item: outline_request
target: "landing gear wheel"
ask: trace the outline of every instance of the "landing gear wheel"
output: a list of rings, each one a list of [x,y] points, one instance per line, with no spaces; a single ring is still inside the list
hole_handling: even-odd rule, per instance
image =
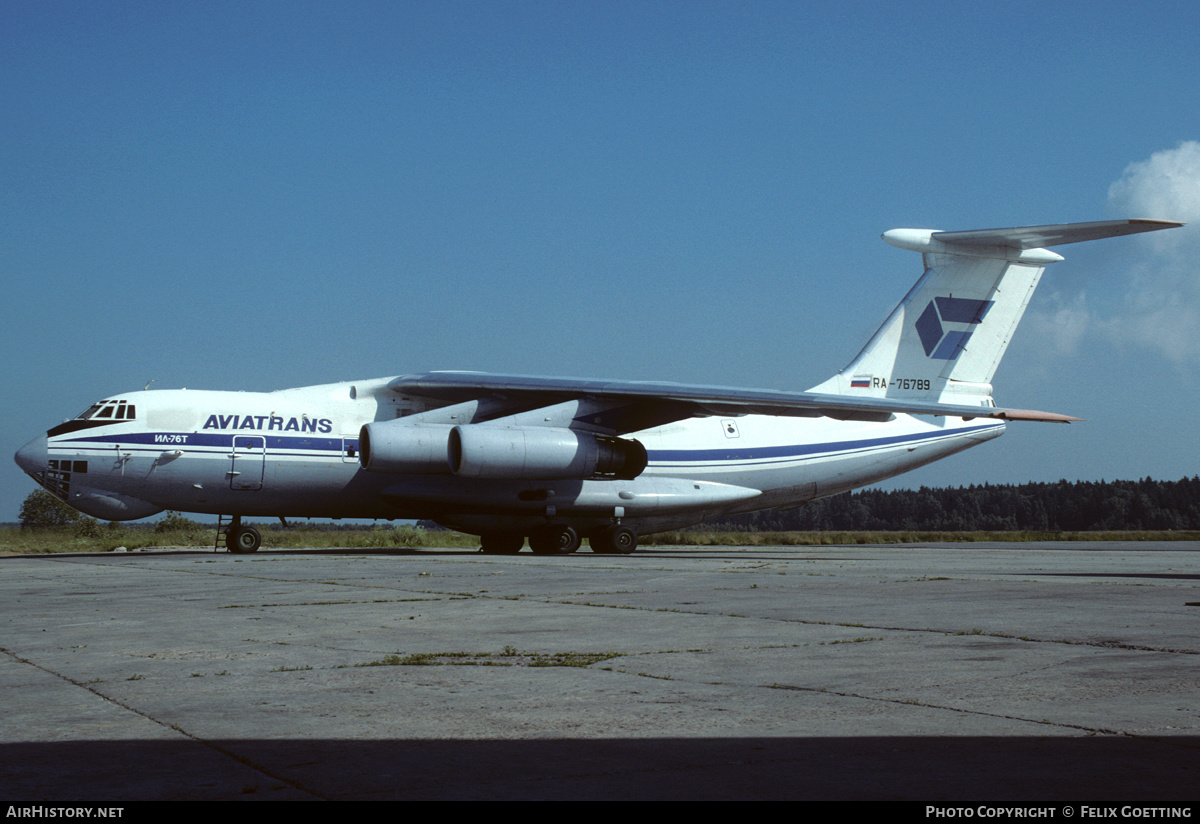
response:
[[[517,534],[499,533],[481,535],[481,549],[484,554],[499,555],[509,555],[519,553],[524,545],[524,536]]]
[[[231,528],[227,534],[227,544],[231,552],[237,554],[255,553],[261,545],[261,535],[254,527],[240,527],[238,528]]]
[[[638,543],[638,537],[635,531],[628,526],[618,525],[601,529],[591,536],[590,540],[593,552],[603,554],[629,554],[636,550]]]
[[[576,530],[569,526],[550,526],[536,532],[530,536],[530,545],[534,553],[542,555],[564,555],[573,553],[581,546],[581,540]]]

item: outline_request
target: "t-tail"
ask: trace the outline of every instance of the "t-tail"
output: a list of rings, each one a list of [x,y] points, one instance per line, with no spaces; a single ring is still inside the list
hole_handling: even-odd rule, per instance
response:
[[[925,272],[860,352],[843,370],[810,392],[866,397],[919,398],[948,403],[992,406],[992,379],[1047,264],[1064,259],[1045,247],[1178,227],[1181,223],[1159,220],[1134,219],[1040,226],[951,232],[915,229],[894,229],[881,236],[891,245],[922,253]]]

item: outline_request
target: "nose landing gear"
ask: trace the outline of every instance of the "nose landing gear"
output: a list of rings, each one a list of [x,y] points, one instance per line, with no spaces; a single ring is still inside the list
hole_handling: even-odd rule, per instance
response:
[[[262,541],[261,535],[254,527],[241,525],[241,515],[233,515],[229,526],[223,529],[218,523],[219,534],[224,536],[227,549],[233,554],[247,554],[256,552],[261,545]]]

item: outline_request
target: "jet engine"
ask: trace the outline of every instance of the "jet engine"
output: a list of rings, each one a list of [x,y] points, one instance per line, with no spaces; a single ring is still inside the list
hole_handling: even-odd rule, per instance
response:
[[[361,428],[359,436],[360,463],[367,471],[403,474],[452,474],[460,477],[506,479],[588,479],[596,476],[630,480],[641,474],[647,466],[647,454],[643,445],[636,440],[590,434],[559,427],[510,427],[487,425],[408,424],[400,420],[369,423]]]
[[[451,471],[458,477],[528,479],[586,479],[597,475],[626,480],[636,478],[647,466],[647,452],[639,441],[590,434],[559,427],[506,427],[470,424],[454,426],[449,435],[448,454]]]
[[[448,425],[404,423],[401,419],[367,424],[360,429],[359,438],[360,465],[367,471],[408,474],[451,474],[451,469],[448,460],[448,439],[452,427]]]

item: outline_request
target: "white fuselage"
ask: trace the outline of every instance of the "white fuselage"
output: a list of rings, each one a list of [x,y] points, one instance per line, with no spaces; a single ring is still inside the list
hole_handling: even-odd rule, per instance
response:
[[[253,516],[357,518],[428,518],[463,531],[519,530],[548,519],[567,519],[584,525],[621,519],[645,533],[680,527],[717,515],[793,504],[863,486],[915,468],[1000,435],[1005,423],[996,420],[896,415],[882,422],[757,415],[690,418],[623,436],[644,444],[649,463],[633,480],[600,479],[536,480],[460,478],[447,473],[405,474],[366,471],[359,462],[359,429],[364,425],[422,413],[421,402],[386,391],[390,378],[260,393],[182,390],[132,392],[113,397],[131,411],[126,420],[77,420],[64,423],[24,447],[16,458],[23,468],[82,512],[113,521],[144,517],[162,510]]]

